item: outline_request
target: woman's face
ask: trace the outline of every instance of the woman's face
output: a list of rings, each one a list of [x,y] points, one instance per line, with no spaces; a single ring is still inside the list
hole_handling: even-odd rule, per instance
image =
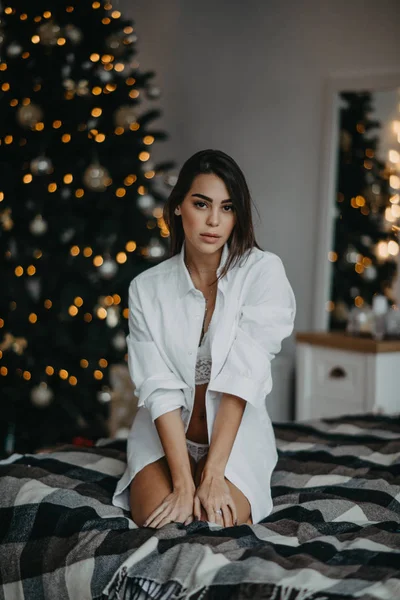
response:
[[[200,174],[194,178],[191,187],[180,206],[182,222],[185,237],[195,248],[204,253],[213,253],[218,249],[222,248],[230,236],[236,221],[236,215],[225,184],[216,174]],[[210,241],[201,234],[212,233],[220,236],[214,241]]]

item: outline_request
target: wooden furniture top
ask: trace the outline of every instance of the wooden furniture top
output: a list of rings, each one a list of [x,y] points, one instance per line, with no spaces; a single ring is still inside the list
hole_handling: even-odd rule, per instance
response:
[[[400,339],[387,340],[377,341],[368,337],[359,337],[348,334],[344,332],[333,331],[329,332],[296,332],[296,341],[299,343],[306,343],[314,345],[360,352],[365,353],[400,352]]]

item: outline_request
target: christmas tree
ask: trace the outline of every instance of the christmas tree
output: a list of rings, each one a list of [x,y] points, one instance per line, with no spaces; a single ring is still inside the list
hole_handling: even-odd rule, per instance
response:
[[[368,92],[354,93],[344,92],[340,95],[344,104],[340,110],[340,142],[338,152],[338,168],[334,243],[329,258],[333,264],[330,309],[330,329],[345,329],[350,309],[354,307],[371,306],[374,294],[385,294],[392,303],[391,286],[396,273],[396,262],[395,257],[399,250],[397,234],[392,225],[391,208],[398,201],[398,197],[390,186],[390,171],[377,156],[376,152],[379,139],[377,135],[371,135],[372,131],[381,127],[379,121],[372,119],[372,95]]]
[[[165,132],[151,130],[151,122],[162,114],[150,105],[161,93],[152,82],[154,72],[141,72],[135,58],[137,38],[132,20],[126,20],[108,3],[96,1],[62,2],[20,0],[6,4],[1,13],[0,102],[0,245],[1,257],[0,336],[0,453],[30,452],[39,447],[69,442],[78,436],[92,440],[107,433],[106,424],[110,394],[109,372],[111,365],[127,361],[126,338],[128,330],[128,289],[131,278],[166,256],[168,232],[162,216],[168,172],[174,163],[152,164],[151,150],[154,142],[166,139]]]

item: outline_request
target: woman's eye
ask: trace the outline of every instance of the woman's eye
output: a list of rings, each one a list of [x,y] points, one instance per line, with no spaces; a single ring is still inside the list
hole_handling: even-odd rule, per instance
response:
[[[234,206],[232,205],[224,205],[223,208],[228,208],[233,211],[234,210]],[[205,205],[205,203],[200,201],[198,201],[193,204],[196,206]],[[226,212],[230,212],[228,211],[223,211]]]

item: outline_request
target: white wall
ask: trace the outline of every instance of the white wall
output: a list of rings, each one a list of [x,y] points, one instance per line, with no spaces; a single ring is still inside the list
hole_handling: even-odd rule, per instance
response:
[[[164,116],[153,124],[169,132],[170,140],[153,148],[153,158],[174,158],[179,166],[195,151],[209,147],[218,148],[232,155],[244,171],[261,218],[254,212],[257,242],[264,248],[275,252],[282,258],[297,299],[298,308],[296,330],[310,330],[312,319],[316,232],[318,227],[319,179],[324,80],[331,72],[396,68],[400,54],[400,0],[289,0],[119,0],[118,6],[124,14],[135,21],[138,35],[138,59],[142,70],[156,70],[155,83],[159,84],[163,93],[158,104]],[[294,349],[293,340],[283,343],[290,354]]]

